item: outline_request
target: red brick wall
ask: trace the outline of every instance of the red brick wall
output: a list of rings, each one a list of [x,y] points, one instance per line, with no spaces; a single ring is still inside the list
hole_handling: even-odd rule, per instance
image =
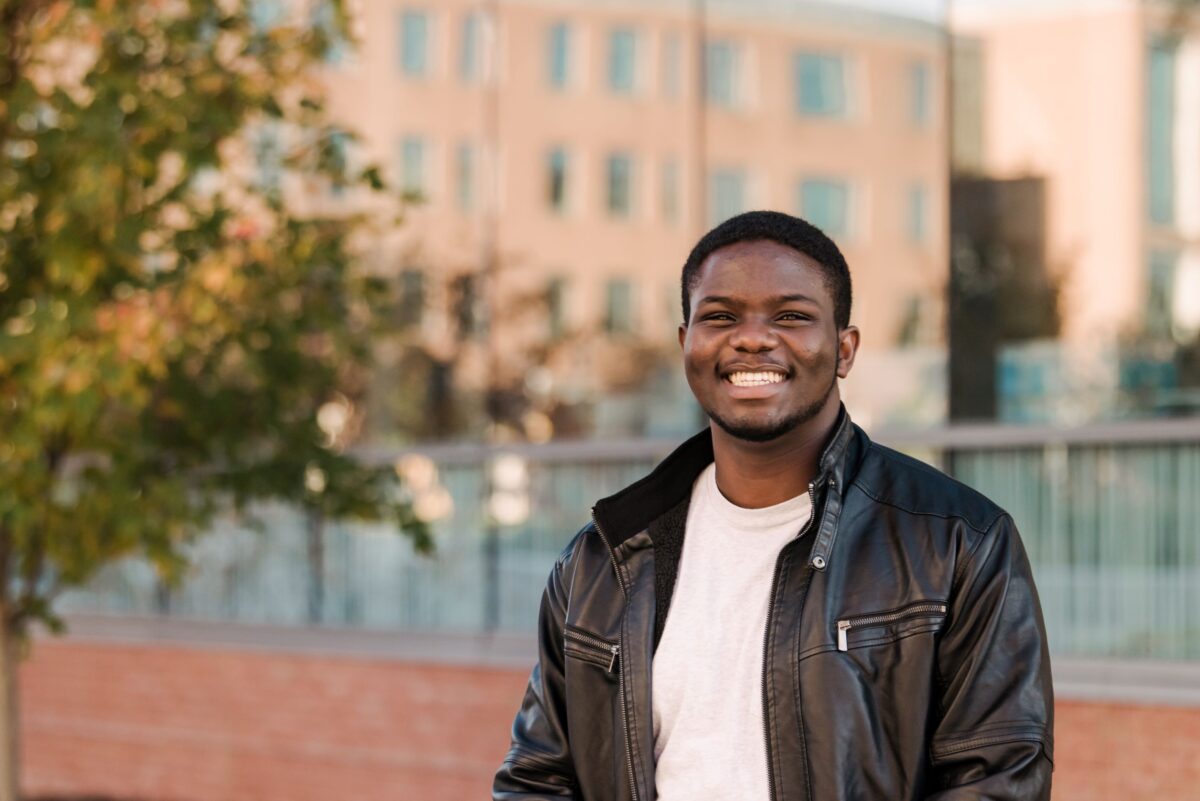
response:
[[[74,641],[40,641],[22,674],[25,787],[29,794],[84,792],[158,801],[325,801],[331,799],[453,801],[487,798],[491,775],[507,748],[507,732],[527,675],[521,671],[424,665],[397,661],[169,646],[97,644]],[[1059,702],[1056,733],[1055,801],[1156,800],[1195,799],[1200,777],[1200,709]]]

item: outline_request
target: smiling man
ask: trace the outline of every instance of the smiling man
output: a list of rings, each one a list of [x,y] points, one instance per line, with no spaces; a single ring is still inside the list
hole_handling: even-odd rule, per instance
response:
[[[713,424],[682,445],[645,478],[594,505],[592,521],[573,538],[552,569],[539,616],[539,657],[513,727],[511,749],[493,785],[493,799],[594,799],[607,801],[963,799],[1049,799],[1052,754],[1052,697],[1045,631],[1028,563],[1012,519],[989,500],[930,467],[871,442],[841,405],[838,383],[853,368],[860,332],[850,324],[851,276],[839,248],[814,226],[779,212],[751,212],[724,222],[700,240],[683,266],[680,341],[688,384]]]

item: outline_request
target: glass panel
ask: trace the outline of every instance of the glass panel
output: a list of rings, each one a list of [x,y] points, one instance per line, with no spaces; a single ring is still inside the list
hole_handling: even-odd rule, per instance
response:
[[[560,148],[555,148],[550,151],[547,157],[547,187],[546,192],[547,202],[550,208],[556,211],[562,211],[567,208],[568,194],[568,155]]]
[[[928,194],[926,188],[922,185],[916,184],[909,187],[907,195],[907,231],[909,240],[914,243],[921,244],[925,243],[928,237]]]
[[[712,104],[724,107],[731,107],[737,104],[737,50],[735,45],[729,42],[718,41],[705,44],[705,65],[704,82],[706,98]]]
[[[662,89],[664,97],[668,99],[673,99],[679,96],[681,85],[681,58],[682,54],[679,35],[675,33],[668,33],[663,37],[662,52]]]
[[[482,26],[479,13],[470,13],[463,18],[460,39],[459,75],[465,81],[470,82],[478,80],[481,74],[481,66],[479,49]]]
[[[909,65],[910,120],[917,126],[926,126],[930,120],[930,102],[931,98],[929,65],[922,61]]]
[[[548,82],[552,87],[561,88],[567,86],[570,76],[570,29],[567,23],[559,22],[548,27],[546,35],[546,61]]]
[[[632,173],[633,169],[631,157],[625,154],[614,154],[607,159],[607,179],[606,206],[611,216],[626,217],[632,213]]]
[[[428,75],[428,53],[429,21],[426,12],[409,10],[400,14],[400,64],[402,72],[407,75],[417,77]]]
[[[846,182],[834,179],[806,179],[801,182],[799,192],[799,215],[831,236],[841,236],[850,233],[850,189]]]
[[[1155,224],[1170,225],[1175,219],[1175,140],[1176,46],[1170,43],[1159,41],[1149,45],[1147,60],[1147,106],[1146,111],[1147,195],[1149,219]]]
[[[715,170],[710,176],[709,225],[716,225],[746,210],[745,185],[746,181],[744,172],[736,169]]]
[[[427,192],[425,165],[426,151],[426,145],[424,139],[416,136],[408,136],[401,141],[401,184],[402,190],[406,195],[417,196],[424,196]]]
[[[609,37],[608,82],[610,90],[620,94],[629,94],[634,91],[636,78],[637,37],[634,29],[618,28],[611,31]]]
[[[610,334],[628,334],[633,332],[634,326],[633,285],[628,279],[618,278],[609,280],[606,285],[606,302],[604,323],[606,332]]]
[[[475,150],[470,143],[460,143],[456,151],[456,196],[459,208],[464,211],[469,211],[475,208],[476,177]]]
[[[794,85],[796,109],[801,115],[837,117],[845,116],[847,109],[847,92],[844,59],[841,55],[801,52],[794,56]]]

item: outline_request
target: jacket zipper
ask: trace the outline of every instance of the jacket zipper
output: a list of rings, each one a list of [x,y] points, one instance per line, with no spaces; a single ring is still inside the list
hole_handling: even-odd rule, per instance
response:
[[[945,614],[948,606],[944,603],[927,603],[908,607],[904,609],[888,613],[842,619],[837,622],[838,636],[838,650],[844,652],[848,650],[848,633],[852,628],[880,626],[906,618],[934,614]]]
[[[622,726],[624,730],[628,775],[632,801],[638,801],[638,795],[634,770],[631,740],[631,733],[629,729],[626,696],[626,676],[627,670],[623,669],[618,673],[621,705]],[[628,591],[616,560],[615,554],[609,541],[598,521],[593,507],[591,513],[593,523],[598,533],[608,550],[613,567],[620,587],[628,605]],[[614,663],[617,656],[614,652]]]
[[[772,761],[770,733],[767,712],[769,701],[767,694],[767,678],[770,635],[773,619],[776,592],[782,560],[782,551],[776,560],[768,598],[769,600],[766,625],[764,635],[761,682],[762,716],[768,777],[769,797],[772,801],[776,800],[776,789]],[[810,506],[810,516],[796,538],[801,538],[811,530],[816,511],[815,502],[815,480],[808,483],[808,491]]]
[[[574,630],[564,628],[564,636],[577,641],[609,653],[611,656],[607,669],[609,673],[613,673],[616,665],[620,650],[619,644],[609,642],[593,637],[586,635]]]

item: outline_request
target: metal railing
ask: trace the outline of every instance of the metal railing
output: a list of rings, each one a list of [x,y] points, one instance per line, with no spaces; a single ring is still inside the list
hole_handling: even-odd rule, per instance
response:
[[[486,630],[515,633],[532,632],[547,571],[567,540],[587,519],[592,502],[640,477],[677,444],[673,441],[561,443],[492,449],[475,446],[438,446],[420,450],[439,466],[439,480],[454,500],[454,512],[435,525],[437,554],[424,558],[385,525],[327,524],[321,565],[313,566],[303,518],[294,510],[275,506],[259,510],[266,530],[259,532],[230,521],[194,545],[192,567],[182,585],[166,592],[146,563],[130,559],[106,568],[89,586],[63,597],[61,612],[160,615],[176,618],[299,626],[315,623],[335,627],[471,634]],[[993,499],[1014,514],[1034,568],[1054,652],[1070,656],[1200,660],[1200,419],[1106,425],[1072,429],[977,426],[918,432],[876,432],[874,438],[936,464]],[[526,459],[532,514],[524,523],[499,528],[499,538],[489,543],[484,513],[485,468],[502,451]],[[370,458],[394,460],[404,453],[375,451]]]

